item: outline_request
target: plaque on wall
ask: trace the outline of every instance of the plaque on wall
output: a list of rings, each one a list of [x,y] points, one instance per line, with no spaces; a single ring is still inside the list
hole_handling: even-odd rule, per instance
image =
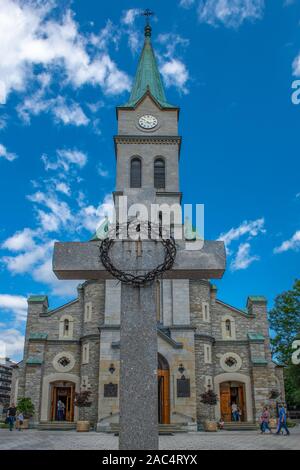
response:
[[[179,379],[177,379],[177,397],[179,398],[190,397],[190,379],[185,379],[187,378],[183,377]]]
[[[111,383],[107,384],[104,384],[104,397],[110,398],[114,398],[118,396],[118,385],[116,384]]]

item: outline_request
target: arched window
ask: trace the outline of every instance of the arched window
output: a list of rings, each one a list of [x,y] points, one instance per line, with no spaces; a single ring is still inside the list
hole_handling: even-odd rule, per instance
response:
[[[221,322],[222,338],[224,340],[235,340],[236,338],[236,328],[235,321],[234,317],[228,314],[227,314],[225,315],[224,315]]]
[[[226,336],[230,338],[232,335],[231,323],[230,319],[227,319],[225,322],[225,326]]]
[[[141,159],[137,157],[136,157],[131,160],[130,173],[130,187],[133,188],[141,188],[141,172],[142,166]]]
[[[69,319],[65,319],[64,322],[64,328],[63,332],[64,330],[63,336],[69,336],[69,332],[70,328],[69,329],[70,324]]]
[[[65,314],[60,318],[59,323],[59,339],[72,339],[73,337],[74,324],[74,320],[72,316],[67,314]]]
[[[165,161],[161,158],[157,158],[154,163],[154,187],[157,189],[164,189],[165,187]]]

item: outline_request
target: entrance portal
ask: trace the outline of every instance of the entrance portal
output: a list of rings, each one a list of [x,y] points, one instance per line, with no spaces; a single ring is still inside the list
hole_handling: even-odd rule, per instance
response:
[[[164,357],[160,354],[158,354],[158,370],[157,374],[158,378],[158,420],[159,424],[170,424],[170,378],[169,367],[168,363]]]
[[[70,382],[56,382],[51,385],[51,421],[65,421],[72,422],[74,419],[74,403],[75,385]],[[58,402],[63,402],[62,410],[60,413],[58,412],[59,408]]]
[[[234,421],[232,413],[232,405],[236,404],[240,412],[240,421],[247,421],[245,401],[245,388],[243,383],[239,382],[224,382],[220,384],[220,399],[221,417],[225,422],[229,422]]]

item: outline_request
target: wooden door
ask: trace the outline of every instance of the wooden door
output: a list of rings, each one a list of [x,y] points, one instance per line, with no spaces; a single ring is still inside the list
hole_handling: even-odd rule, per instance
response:
[[[169,380],[169,370],[164,370],[158,369],[158,396],[159,404],[158,402],[159,424],[170,424],[170,403]]]
[[[242,385],[240,385],[238,389],[238,401],[239,407],[241,411],[241,421],[247,421],[246,410],[245,401],[244,386]]]
[[[51,408],[50,419],[51,421],[55,421],[56,417],[56,402],[57,404],[56,397],[56,388],[55,386],[51,386]]]
[[[226,422],[230,422],[231,420],[231,397],[230,384],[228,383],[224,383],[220,384],[220,400],[221,418]]]
[[[65,417],[66,421],[73,421],[74,417],[74,387],[72,386],[67,389],[66,411],[66,415]]]

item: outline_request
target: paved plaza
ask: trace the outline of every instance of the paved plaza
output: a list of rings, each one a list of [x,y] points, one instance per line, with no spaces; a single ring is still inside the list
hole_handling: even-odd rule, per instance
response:
[[[295,428],[291,429],[291,436],[260,435],[257,431],[224,431],[216,433],[211,433],[197,432],[185,434],[176,434],[172,436],[160,436],[159,442],[161,450],[300,450],[300,425]],[[0,429],[0,450],[9,450],[113,450],[118,448],[118,438],[109,434],[92,432],[88,433],[78,433],[75,431],[47,431],[29,430],[20,432],[16,431],[10,432],[8,430]]]

